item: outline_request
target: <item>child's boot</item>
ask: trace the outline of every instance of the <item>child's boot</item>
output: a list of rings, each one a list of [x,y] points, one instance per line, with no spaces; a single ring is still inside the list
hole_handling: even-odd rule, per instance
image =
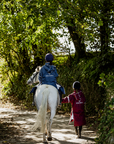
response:
[[[79,130],[78,138],[81,138],[81,132]]]

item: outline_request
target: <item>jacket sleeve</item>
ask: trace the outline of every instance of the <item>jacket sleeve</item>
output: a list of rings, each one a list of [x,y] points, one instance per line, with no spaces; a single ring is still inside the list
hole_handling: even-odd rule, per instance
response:
[[[69,103],[69,97],[64,97],[66,98],[62,98],[62,103]]]
[[[73,103],[75,99],[73,95],[74,94],[70,94],[70,95],[62,99],[62,103]]]

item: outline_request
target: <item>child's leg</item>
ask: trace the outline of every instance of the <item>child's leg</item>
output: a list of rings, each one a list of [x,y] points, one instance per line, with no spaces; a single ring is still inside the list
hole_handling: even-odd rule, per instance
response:
[[[78,137],[81,138],[81,136],[82,126],[79,126],[79,132]]]
[[[76,125],[75,127],[75,132],[77,136],[78,134],[78,130]]]

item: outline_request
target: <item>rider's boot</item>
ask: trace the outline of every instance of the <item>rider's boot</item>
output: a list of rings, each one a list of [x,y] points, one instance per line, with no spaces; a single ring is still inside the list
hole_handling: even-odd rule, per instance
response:
[[[35,106],[34,97],[35,92],[34,94],[33,92],[33,99],[32,106]]]
[[[62,103],[62,94],[59,93],[60,97],[59,109],[61,109]]]

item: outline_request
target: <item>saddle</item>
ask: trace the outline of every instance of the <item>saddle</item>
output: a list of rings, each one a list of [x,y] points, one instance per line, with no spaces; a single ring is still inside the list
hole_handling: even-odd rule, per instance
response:
[[[57,89],[58,89],[60,95],[65,94],[65,90],[64,87],[63,87],[59,84],[55,84],[57,85]],[[34,86],[36,87],[33,87],[31,91],[30,90],[29,94],[33,93],[34,95],[38,86]]]

